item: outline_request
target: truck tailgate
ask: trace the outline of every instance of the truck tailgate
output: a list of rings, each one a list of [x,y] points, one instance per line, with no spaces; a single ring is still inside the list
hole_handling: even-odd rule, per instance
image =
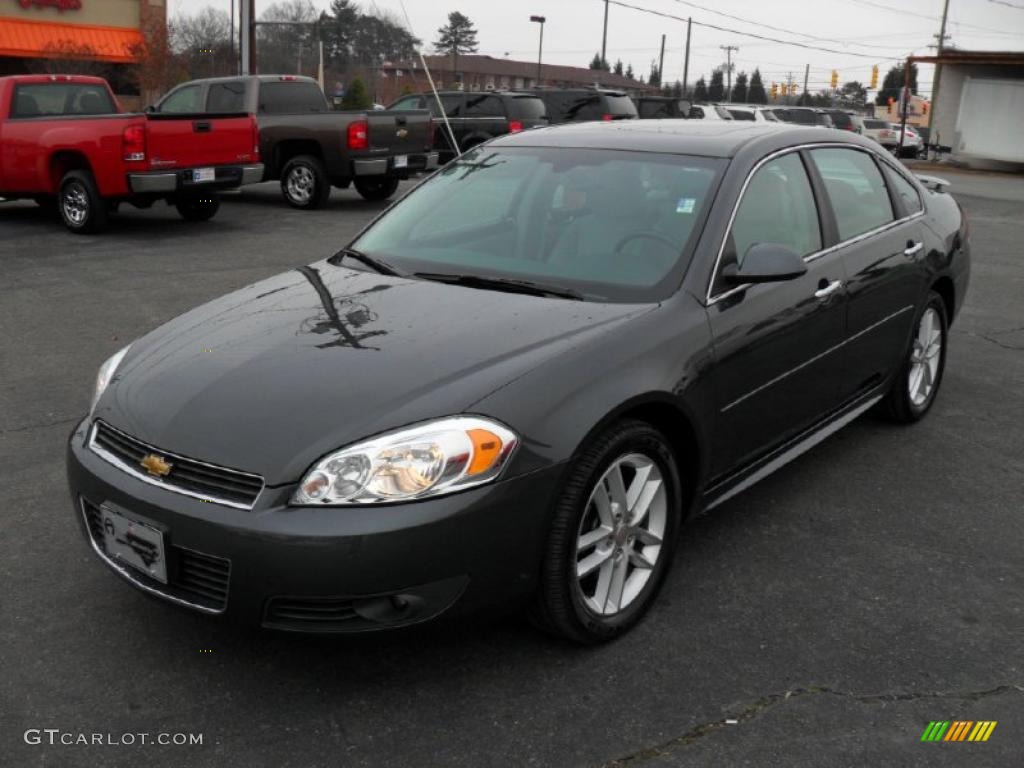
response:
[[[392,155],[419,153],[426,151],[432,144],[430,113],[426,110],[404,111],[390,111],[376,110],[367,113],[370,147],[375,148],[387,147]]]
[[[147,152],[151,166],[163,168],[191,168],[207,166],[233,165],[258,162],[259,158],[256,149],[255,119],[248,115],[215,116],[209,115],[147,114]]]

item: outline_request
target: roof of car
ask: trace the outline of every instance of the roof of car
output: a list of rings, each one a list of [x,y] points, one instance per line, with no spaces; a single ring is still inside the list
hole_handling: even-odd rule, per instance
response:
[[[786,124],[739,121],[713,121],[674,119],[658,120],[625,120],[609,122],[580,122],[535,129],[501,137],[492,142],[491,146],[575,147],[660,152],[716,157],[732,157],[749,144],[763,140],[767,143],[780,145],[839,141],[853,143],[848,132]]]

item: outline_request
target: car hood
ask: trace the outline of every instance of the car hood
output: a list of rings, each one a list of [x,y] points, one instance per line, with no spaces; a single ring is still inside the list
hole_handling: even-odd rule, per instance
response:
[[[380,432],[431,418],[471,411],[472,404],[563,350],[592,340],[620,322],[652,308],[648,305],[603,304],[505,293],[381,275],[321,262],[271,278],[198,307],[134,342],[95,410],[95,416],[160,449],[219,465],[262,474],[269,486],[295,482],[316,459],[330,451]]]

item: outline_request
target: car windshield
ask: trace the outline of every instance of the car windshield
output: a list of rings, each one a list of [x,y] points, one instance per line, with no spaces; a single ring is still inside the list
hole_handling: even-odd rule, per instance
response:
[[[385,262],[405,274],[424,273],[510,279],[576,292],[591,300],[630,302],[658,301],[670,295],[678,286],[691,257],[695,239],[711,201],[725,160],[643,152],[578,149],[482,147],[471,151],[430,178],[378,220],[352,244],[352,248]]]

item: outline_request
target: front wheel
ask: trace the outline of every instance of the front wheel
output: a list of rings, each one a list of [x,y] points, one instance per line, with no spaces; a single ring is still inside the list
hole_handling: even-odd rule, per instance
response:
[[[398,190],[399,182],[398,178],[376,177],[367,177],[365,178],[357,178],[354,183],[356,189],[365,200],[373,202],[387,200]]]
[[[207,193],[202,195],[190,196],[178,199],[175,204],[179,213],[186,221],[195,222],[203,222],[212,219],[220,209],[220,196],[214,193]]]
[[[936,292],[930,292],[926,303],[917,318],[911,343],[900,370],[884,402],[884,411],[892,420],[903,423],[913,423],[923,418],[935,401],[943,375],[947,346],[948,324],[944,302]]]
[[[580,643],[593,644],[614,639],[635,625],[649,609],[666,575],[674,553],[681,516],[681,483],[675,456],[664,435],[646,423],[632,420],[618,423],[595,440],[572,462],[556,506],[543,561],[541,581],[531,615],[534,623],[548,632]]]
[[[87,170],[74,170],[65,174],[60,183],[58,199],[58,209],[65,226],[72,232],[78,234],[93,234],[102,230],[107,224],[107,204],[100,196],[91,172]]]

